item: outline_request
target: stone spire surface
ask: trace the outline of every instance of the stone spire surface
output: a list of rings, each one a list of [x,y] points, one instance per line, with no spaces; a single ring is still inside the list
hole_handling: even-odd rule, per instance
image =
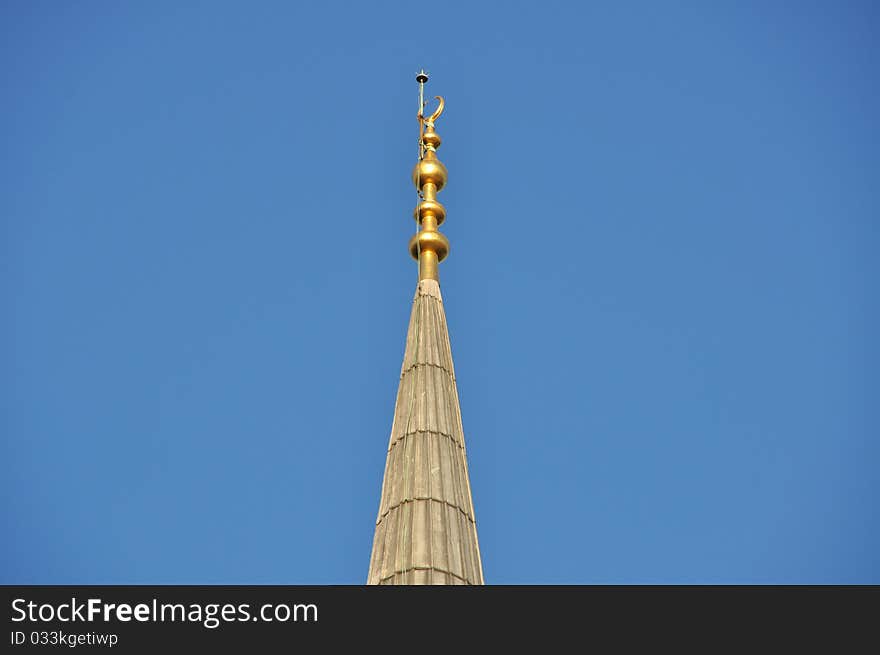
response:
[[[418,162],[412,175],[421,199],[414,213],[420,229],[410,242],[410,252],[419,264],[419,280],[412,306],[378,512],[367,584],[484,584],[458,396],[447,325],[439,283],[438,265],[449,252],[449,241],[437,229],[445,218],[445,210],[435,197],[446,183],[447,171],[435,154],[441,140],[434,130],[434,122],[444,110],[444,100],[438,96],[439,106],[428,118],[424,114],[423,86],[428,76],[422,70],[416,78],[420,85],[419,111],[420,137]]]

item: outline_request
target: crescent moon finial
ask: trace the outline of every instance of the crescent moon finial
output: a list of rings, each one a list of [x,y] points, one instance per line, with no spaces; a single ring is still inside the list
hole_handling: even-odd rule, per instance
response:
[[[443,97],[439,96],[435,96],[435,99],[439,102],[438,106],[434,112],[424,121],[429,124],[433,124],[436,119],[442,114],[444,110],[445,104]]]

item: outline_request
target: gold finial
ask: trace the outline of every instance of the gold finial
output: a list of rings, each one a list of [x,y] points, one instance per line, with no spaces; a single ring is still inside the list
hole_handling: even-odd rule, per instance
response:
[[[445,104],[442,97],[434,96],[439,105],[430,116],[425,117],[424,85],[429,75],[422,69],[416,77],[419,87],[419,109],[417,117],[419,122],[419,158],[412,175],[421,200],[414,211],[414,217],[420,228],[409,243],[410,254],[419,262],[419,280],[428,279],[438,280],[438,265],[449,253],[449,240],[436,229],[445,220],[445,208],[436,199],[436,194],[445,186],[448,174],[445,167],[436,156],[436,149],[441,145],[441,139],[434,129],[434,123],[444,110]]]

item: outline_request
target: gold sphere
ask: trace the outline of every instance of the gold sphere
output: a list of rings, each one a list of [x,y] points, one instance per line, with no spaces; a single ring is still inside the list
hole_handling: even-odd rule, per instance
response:
[[[409,246],[410,253],[413,258],[418,260],[419,250],[423,251],[430,250],[436,253],[439,261],[443,261],[448,254],[450,245],[448,240],[442,233],[433,231],[423,231],[419,232],[410,239]]]
[[[424,200],[418,204],[413,213],[414,219],[421,223],[428,215],[434,216],[437,226],[441,225],[445,219],[445,207],[440,203],[433,200]]]
[[[429,130],[424,132],[422,136],[422,140],[425,146],[430,146],[434,148],[438,148],[442,142],[440,137],[437,133],[432,130]]]
[[[429,151],[424,158],[417,163],[413,171],[412,177],[413,181],[417,188],[421,189],[426,183],[433,183],[437,191],[441,190],[446,183],[448,175],[446,167]]]

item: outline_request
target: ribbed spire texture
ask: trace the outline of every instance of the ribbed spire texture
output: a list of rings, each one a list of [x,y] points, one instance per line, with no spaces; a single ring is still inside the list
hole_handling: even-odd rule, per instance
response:
[[[367,584],[483,584],[483,579],[459,404],[447,326],[438,281],[424,278],[419,282],[413,303],[387,458]]]

